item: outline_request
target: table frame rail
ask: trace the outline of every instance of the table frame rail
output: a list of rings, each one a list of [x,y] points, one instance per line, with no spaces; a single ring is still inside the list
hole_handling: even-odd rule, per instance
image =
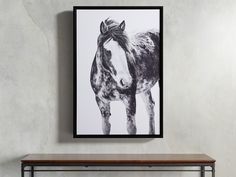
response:
[[[30,173],[30,177],[34,177],[35,173],[38,172],[99,172],[119,172],[117,171],[124,172],[155,172],[200,172],[200,177],[205,177],[205,173],[207,172],[211,172],[212,176],[213,177],[215,177],[215,163],[182,163],[174,164],[176,163],[170,164],[171,163],[155,164],[138,164],[140,165],[134,164],[136,165],[128,164],[107,164],[99,165],[95,163],[96,164],[66,163],[26,163],[22,162],[21,165],[21,177],[25,177],[26,172]],[[144,169],[140,170],[136,169],[34,169],[37,167],[86,167],[84,168],[93,167],[97,167],[101,168],[106,167],[123,167],[127,168],[128,167],[149,167],[149,169]],[[155,169],[155,167],[186,167],[198,167],[200,168],[195,170],[189,169]]]

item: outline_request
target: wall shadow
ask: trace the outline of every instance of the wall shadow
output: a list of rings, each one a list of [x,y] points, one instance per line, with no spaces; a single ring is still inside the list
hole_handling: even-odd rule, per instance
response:
[[[58,114],[59,118],[58,123],[58,142],[70,142],[74,139],[72,138],[73,122],[73,11],[65,11],[57,15],[57,37],[58,71]]]
[[[21,159],[26,155],[23,155],[21,156],[12,157],[12,156],[5,157],[3,162],[0,162],[0,166],[2,170],[1,172],[2,174],[6,174],[10,176],[15,176],[15,172],[18,171],[20,172],[20,167]]]
[[[57,17],[57,36],[58,66],[58,107],[59,113],[58,111],[59,116],[58,125],[58,142],[61,143],[115,143],[119,142],[130,143],[134,143],[147,142],[153,140],[153,138],[73,138],[73,86],[73,55],[73,11],[66,11],[58,14]]]

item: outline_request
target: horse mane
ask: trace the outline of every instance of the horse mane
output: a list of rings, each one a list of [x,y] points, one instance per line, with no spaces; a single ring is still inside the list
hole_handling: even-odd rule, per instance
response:
[[[107,24],[108,30],[107,35],[114,40],[118,42],[118,43],[123,49],[124,50],[127,52],[129,52],[129,40],[125,32],[121,28],[120,30],[119,23],[112,19],[108,18],[105,21],[106,26]]]

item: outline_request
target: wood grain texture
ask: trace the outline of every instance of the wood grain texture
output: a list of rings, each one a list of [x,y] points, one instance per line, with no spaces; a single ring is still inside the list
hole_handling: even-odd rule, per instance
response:
[[[89,164],[103,165],[116,164],[130,164],[134,165],[145,164],[180,164],[187,163],[185,164],[198,163],[215,163],[215,160],[207,155],[203,154],[29,154],[24,157],[21,161],[23,163],[56,163],[54,164],[60,163],[64,163]]]

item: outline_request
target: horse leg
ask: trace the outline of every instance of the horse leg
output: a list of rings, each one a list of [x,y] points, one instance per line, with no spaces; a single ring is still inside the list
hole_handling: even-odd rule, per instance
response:
[[[101,113],[102,117],[102,126],[103,134],[107,135],[110,134],[111,124],[109,122],[109,118],[111,114],[110,111],[110,102],[108,101],[101,100],[100,98],[96,97],[96,101]]]
[[[122,100],[125,105],[126,109],[127,119],[127,130],[129,134],[136,134],[137,129],[136,128],[135,116],[136,112],[136,100],[135,95],[130,95],[132,96],[125,96]]]
[[[152,98],[151,91],[149,90],[141,94],[144,102],[146,106],[146,109],[148,113],[149,117],[149,134],[155,134],[155,122],[154,118],[155,116],[154,107],[155,103]]]

